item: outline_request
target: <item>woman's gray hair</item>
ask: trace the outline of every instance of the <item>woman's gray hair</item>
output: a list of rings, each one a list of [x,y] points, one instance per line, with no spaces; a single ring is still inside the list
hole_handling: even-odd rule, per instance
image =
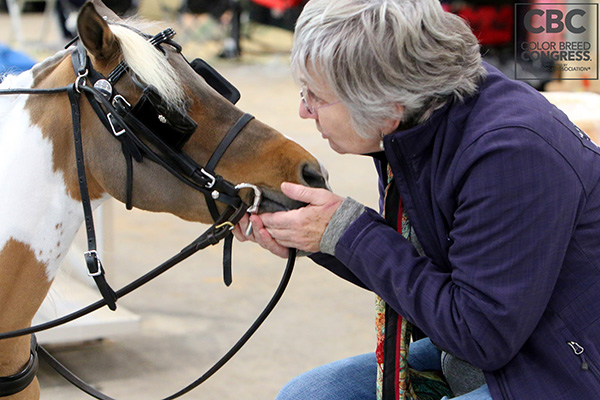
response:
[[[460,100],[475,93],[481,80],[485,75],[477,40],[464,20],[443,10],[438,0],[310,0],[297,21],[291,59],[293,78],[314,87],[316,79],[324,79],[336,95],[350,110],[353,126],[360,136],[369,137],[380,134],[382,120],[391,118],[401,120],[401,126],[410,126],[427,120],[435,110],[451,100]],[[405,107],[403,111],[397,105]]]

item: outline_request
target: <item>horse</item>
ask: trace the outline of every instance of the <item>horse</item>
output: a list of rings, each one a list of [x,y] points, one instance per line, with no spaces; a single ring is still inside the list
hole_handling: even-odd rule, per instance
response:
[[[188,128],[188,135],[169,151],[169,156],[185,154],[189,162],[205,165],[228,132],[245,114],[207,83],[183,56],[174,41],[162,38],[157,46],[138,30],[136,20],[121,20],[98,0],[91,0],[82,7],[78,16],[79,45],[62,50],[23,73],[5,78],[0,89],[30,88],[49,92],[0,96],[0,226],[0,332],[27,328],[49,290],[61,262],[84,219],[83,204],[87,197],[93,209],[112,196],[131,207],[156,212],[167,212],[186,220],[209,224],[213,221],[208,197],[145,154],[136,154],[136,146],[132,146],[133,162],[124,157],[125,145],[118,135],[124,118],[101,121],[92,104],[82,95],[79,110],[81,145],[88,195],[81,194],[78,156],[73,137],[76,131],[70,97],[63,92],[51,92],[52,88],[66,87],[83,88],[88,78],[74,69],[75,53],[83,51],[89,58],[89,65],[104,77],[122,66],[120,78],[114,85],[122,102],[132,105],[145,100],[148,89],[159,98],[165,115],[174,113]],[[214,175],[206,173],[214,184],[215,175],[234,185],[248,183],[262,193],[258,213],[300,207],[280,192],[280,184],[285,181],[316,187],[326,187],[325,174],[316,159],[298,144],[256,119],[246,118],[239,131],[239,136],[229,139],[214,170]],[[30,362],[30,336],[23,336],[0,341],[0,377],[17,376]],[[36,377],[24,389],[7,397],[12,400],[39,398],[40,388]],[[244,202],[251,202],[252,192],[239,189]],[[157,144],[145,138],[146,147],[156,150]],[[220,213],[227,205],[218,204],[215,209]]]

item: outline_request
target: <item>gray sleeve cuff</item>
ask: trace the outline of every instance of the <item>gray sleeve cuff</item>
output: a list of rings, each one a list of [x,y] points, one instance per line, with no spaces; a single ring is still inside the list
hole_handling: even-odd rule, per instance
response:
[[[335,248],[339,240],[348,227],[365,211],[364,205],[349,197],[347,197],[333,215],[320,241],[320,248],[321,252],[331,255],[335,255]]]

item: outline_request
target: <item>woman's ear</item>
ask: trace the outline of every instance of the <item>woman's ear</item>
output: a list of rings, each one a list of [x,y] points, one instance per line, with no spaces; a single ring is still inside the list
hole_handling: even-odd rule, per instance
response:
[[[381,135],[382,137],[388,134],[393,132],[397,129],[400,124],[402,120],[402,116],[404,112],[404,107],[396,103],[395,109],[396,107],[396,116],[391,118],[386,119],[383,124],[381,131]]]

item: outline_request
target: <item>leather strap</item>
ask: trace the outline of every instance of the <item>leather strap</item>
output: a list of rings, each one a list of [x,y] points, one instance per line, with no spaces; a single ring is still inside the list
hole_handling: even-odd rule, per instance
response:
[[[14,89],[0,90],[0,94],[43,94],[67,92],[71,105],[78,175],[86,228],[88,235],[88,251],[85,256],[89,272],[94,278],[103,296],[103,299],[70,314],[42,324],[9,332],[0,333],[0,340],[17,337],[49,329],[77,319],[107,305],[112,309],[116,309],[116,300],[128,294],[157,277],[201,249],[225,239],[230,243],[231,239],[231,229],[245,214],[247,207],[238,196],[238,189],[232,184],[221,177],[207,172],[183,153],[177,153],[167,146],[163,149],[167,156],[177,155],[177,167],[165,161],[128,129],[124,120],[101,92],[84,83],[91,70],[91,80],[96,72],[88,65],[89,59],[84,51],[75,51],[72,59],[75,70],[78,74],[75,84],[65,87],[49,89]],[[96,252],[96,243],[91,206],[85,172],[84,156],[81,136],[80,92],[84,92],[103,124],[108,128],[112,125],[108,115],[102,109],[101,104],[113,114],[115,120],[127,135],[129,142],[122,141],[123,147],[132,150],[128,155],[141,162],[143,152],[149,159],[162,166],[179,179],[190,186],[206,194],[208,189],[218,190],[219,200],[228,205],[226,209],[211,227],[178,254],[116,292],[111,289],[104,277],[104,270]],[[101,400],[114,400],[89,386],[67,370],[43,348],[38,346],[32,334],[31,357],[23,371],[12,376],[0,378],[0,397],[17,393],[27,387],[34,380],[38,365],[38,348],[45,358],[58,372],[67,371],[69,381],[87,393]],[[286,270],[276,291],[264,310],[236,344],[210,369],[198,379],[164,400],[174,399],[190,391],[205,381],[233,357],[250,338],[272,311],[283,294],[291,276],[295,260],[295,250],[290,249]],[[211,164],[216,164],[236,136],[253,117],[245,113],[233,127],[215,151],[218,155]],[[231,269],[225,280],[231,282]],[[128,188],[132,174],[128,172]],[[230,249],[227,259],[230,264]],[[226,248],[231,248],[229,243]]]
[[[102,264],[98,256],[93,217],[86,176],[82,140],[80,118],[80,108],[79,106],[80,96],[73,84],[67,91],[71,106],[76,160],[81,199],[83,208],[86,229],[88,250],[84,255],[89,275],[92,276],[108,307],[112,310],[116,310],[116,302],[117,298],[113,290],[106,281]]]
[[[72,384],[84,392],[93,397],[100,400],[115,400],[92,387],[74,374],[47,351],[41,344],[38,348],[40,358]]]
[[[177,392],[163,399],[164,400],[173,400],[180,397],[196,388],[207,380],[229,361],[247,342],[259,328],[276,306],[283,294],[289,282],[295,265],[296,253],[296,249],[290,249],[287,262],[284,273],[275,292],[267,304],[254,322],[231,348],[208,370],[204,374],[188,385]],[[41,357],[54,369],[66,379],[81,390],[93,397],[100,400],[116,400],[95,389],[83,381],[65,367],[40,346],[39,349]],[[196,244],[205,247],[217,238],[210,235],[203,235],[203,239]],[[194,249],[195,245],[191,244],[183,251]]]
[[[241,131],[241,130],[255,117],[245,112],[238,120],[221,141],[206,164],[205,169],[211,173],[215,170],[217,164],[223,156],[231,144]],[[223,248],[223,278],[225,286],[230,286],[232,282],[232,255],[233,235],[230,235],[225,238]],[[209,211],[214,219],[218,216],[218,210],[214,199],[209,194],[204,194]]]
[[[223,156],[233,141],[245,126],[255,117],[250,114],[244,113],[238,120],[227,133],[216,148],[208,161],[205,166],[206,170],[211,172],[214,171],[217,164]]]
[[[37,343],[35,335],[31,335],[30,357],[23,370],[13,375],[4,377],[0,377],[0,397],[5,397],[13,395],[22,391],[28,387],[35,377],[38,370],[39,364],[37,349]]]

